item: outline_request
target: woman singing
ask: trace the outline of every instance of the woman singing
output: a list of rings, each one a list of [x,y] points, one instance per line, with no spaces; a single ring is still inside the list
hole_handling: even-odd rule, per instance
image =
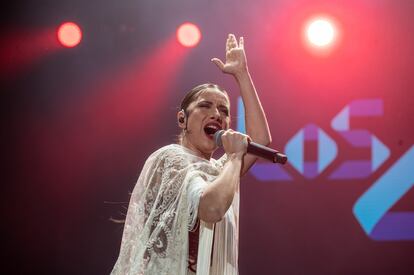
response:
[[[239,178],[246,173],[256,160],[255,156],[246,154],[248,139],[267,146],[272,140],[265,115],[248,70],[242,36],[238,41],[232,33],[226,40],[226,63],[217,58],[211,59],[223,72],[233,75],[238,83],[245,108],[245,120],[247,135],[229,129],[230,117],[230,102],[226,91],[214,84],[202,84],[192,89],[183,99],[177,118],[181,132],[178,144],[173,144],[160,148],[147,159],[131,196],[127,214],[119,257],[111,274],[148,274],[155,275],[168,274],[177,275],[192,274],[205,275],[209,274],[226,275],[238,274],[238,227],[239,205]],[[213,139],[214,133],[219,130],[225,130],[222,140],[225,153],[218,161],[211,157],[217,147]]]

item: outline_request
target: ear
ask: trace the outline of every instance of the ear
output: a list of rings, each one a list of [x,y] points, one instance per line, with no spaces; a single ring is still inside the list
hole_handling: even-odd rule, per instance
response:
[[[178,112],[177,115],[178,126],[182,129],[185,129],[185,115],[183,110],[182,110]]]

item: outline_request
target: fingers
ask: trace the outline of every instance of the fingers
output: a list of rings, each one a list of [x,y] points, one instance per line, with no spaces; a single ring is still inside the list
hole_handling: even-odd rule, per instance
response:
[[[230,51],[231,49],[236,48],[238,47],[237,40],[234,34],[229,34],[226,42],[226,52]]]
[[[225,65],[224,64],[220,59],[216,58],[212,58],[211,60],[219,69],[223,70]]]
[[[246,148],[247,148],[248,144],[251,142],[251,138],[247,135],[242,133],[239,133],[243,140],[243,143]]]
[[[237,40],[234,34],[229,34],[229,45],[230,49],[232,49],[238,47],[237,42]]]
[[[244,47],[244,39],[245,38],[241,37],[239,39],[239,47],[243,49]]]
[[[227,52],[234,48],[244,48],[244,37],[240,37],[238,42],[237,39],[234,34],[229,34],[227,39],[226,42],[226,52]]]
[[[246,153],[248,144],[250,140],[250,137],[242,133],[235,131],[231,129],[227,129],[222,136],[222,140],[224,149],[225,149],[226,153],[237,153],[239,152]]]
[[[226,42],[226,54],[230,49],[230,34],[229,34],[227,39]]]

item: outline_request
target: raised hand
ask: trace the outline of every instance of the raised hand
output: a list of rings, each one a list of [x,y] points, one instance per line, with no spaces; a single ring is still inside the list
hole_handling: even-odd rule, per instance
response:
[[[241,73],[247,72],[247,62],[245,53],[244,48],[244,41],[243,37],[240,37],[238,42],[234,34],[229,34],[226,43],[226,59],[224,64],[219,58],[212,58],[211,61],[217,65],[224,73],[232,74],[232,75],[236,76]]]

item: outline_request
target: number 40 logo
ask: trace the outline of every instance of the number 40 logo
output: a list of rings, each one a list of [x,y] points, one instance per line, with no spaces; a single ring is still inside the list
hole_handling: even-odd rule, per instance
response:
[[[364,231],[371,239],[381,241],[414,240],[414,212],[390,212],[391,207],[407,193],[414,186],[414,145],[385,172],[354,204],[353,213]],[[361,117],[378,117],[383,115],[383,103],[381,99],[363,99],[353,101],[342,109],[331,121],[331,126],[351,147],[368,149],[370,153],[369,159],[363,160],[348,160],[341,163],[327,178],[332,179],[360,179],[367,178],[381,166],[388,158],[390,154],[389,148],[381,142],[379,138],[365,129],[353,129],[350,125],[350,118]],[[314,124],[308,124],[300,130],[287,142],[284,152],[288,155],[290,165],[303,176],[310,179],[315,178],[331,164],[337,156],[338,150],[336,143],[327,133]],[[292,176],[283,167],[265,163],[254,165],[249,172],[260,181],[293,181]],[[305,147],[313,147],[316,152],[316,159],[305,159]],[[238,118],[244,118],[244,107],[240,97],[238,103]],[[244,119],[239,119],[237,125],[238,131],[245,132]]]

